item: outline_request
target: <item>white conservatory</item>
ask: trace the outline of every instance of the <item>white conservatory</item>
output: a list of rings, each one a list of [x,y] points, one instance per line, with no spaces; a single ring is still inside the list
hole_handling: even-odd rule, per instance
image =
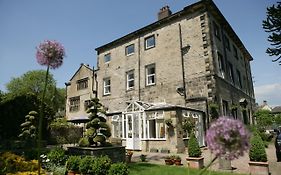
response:
[[[204,135],[205,131],[204,126],[205,126],[204,113],[201,111],[180,106],[163,103],[146,103],[139,101],[133,101],[127,105],[126,109],[122,112],[109,115],[109,122],[111,123],[112,135],[112,139],[120,139],[123,146],[126,146],[126,149],[133,150],[138,150],[154,152],[179,153],[184,152],[186,146],[185,141],[188,140],[188,134],[182,130],[182,122],[185,117],[193,117],[196,122],[196,135],[199,142],[200,146],[204,146]]]

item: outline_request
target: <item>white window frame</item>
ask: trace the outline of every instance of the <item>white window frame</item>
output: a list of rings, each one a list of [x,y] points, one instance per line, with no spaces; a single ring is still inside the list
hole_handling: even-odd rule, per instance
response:
[[[146,68],[146,86],[148,86],[155,85],[156,83],[156,68],[155,64],[149,64],[151,65],[147,65]],[[153,68],[154,69],[154,73],[151,73],[149,74],[150,71],[149,70]],[[152,82],[148,81],[152,78],[154,81],[155,82]]]
[[[134,78],[135,80],[134,75],[134,70],[127,72],[126,75],[126,80],[127,84],[126,82],[127,86],[126,85],[127,90],[129,90],[134,89],[135,83]],[[133,86],[130,86],[130,82],[134,83],[133,84]],[[130,75],[133,75],[133,77],[130,77]]]
[[[111,82],[110,78],[105,78],[103,81],[103,95],[110,95],[111,93]]]
[[[133,55],[135,51],[135,47],[134,44],[129,44],[131,45],[126,46],[125,51],[126,56],[128,56]],[[132,52],[128,52],[130,51],[129,48],[132,47],[133,48]]]
[[[155,47],[156,44],[155,37],[156,36],[152,35],[146,38],[145,39],[145,49],[149,49]],[[152,45],[148,45],[150,44],[149,40],[152,39],[154,40],[152,41],[154,41]]]
[[[104,62],[107,63],[111,61],[111,55],[112,54],[108,53],[104,55]]]

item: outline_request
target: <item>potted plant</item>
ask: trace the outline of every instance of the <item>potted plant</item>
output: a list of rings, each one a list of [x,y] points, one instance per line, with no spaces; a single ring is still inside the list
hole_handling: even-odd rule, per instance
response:
[[[147,161],[146,160],[146,156],[148,155],[141,154],[140,156],[140,160],[143,162]]]
[[[256,175],[254,174],[268,175],[269,173],[269,165],[267,161],[267,157],[265,149],[265,147],[261,138],[257,132],[255,132],[253,137],[250,140],[250,149],[249,153],[250,163],[249,161],[250,174]]]
[[[182,165],[181,162],[181,157],[177,155],[174,157],[174,164],[178,166],[181,165]]]
[[[174,163],[174,162],[171,156],[168,156],[164,157],[165,164],[168,165],[173,165]]]
[[[70,156],[67,161],[66,164],[66,168],[68,172],[68,175],[73,175],[78,174],[79,170],[79,167],[81,158],[78,156]]]
[[[133,151],[129,150],[127,150],[126,153],[126,162],[129,163],[131,162],[132,154],[133,156]]]
[[[204,157],[201,156],[202,152],[199,146],[199,144],[196,138],[194,133],[191,133],[191,135],[188,142],[188,153],[189,157],[186,158],[188,165],[191,168],[195,168],[199,169],[203,168],[204,164]]]

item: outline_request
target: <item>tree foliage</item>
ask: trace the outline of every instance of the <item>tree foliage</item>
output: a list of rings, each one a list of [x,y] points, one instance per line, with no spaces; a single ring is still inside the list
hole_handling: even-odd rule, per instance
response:
[[[41,99],[42,97],[43,92],[46,73],[46,71],[44,70],[33,70],[25,73],[19,77],[15,78],[13,78],[10,82],[6,84],[6,87],[8,91],[7,96],[7,98],[13,98],[13,97],[22,95],[27,94],[33,94],[38,97],[37,98]],[[44,101],[56,111],[60,108],[64,108],[65,102],[65,93],[64,89],[60,89],[56,88],[56,82],[54,79],[52,74],[49,74],[47,86],[46,96]]]
[[[91,145],[104,145],[107,138],[111,136],[110,128],[109,127],[106,123],[105,114],[105,112],[101,103],[100,103],[98,98],[95,98],[91,99],[87,112],[89,115],[89,121],[86,126],[87,129],[86,136],[87,137],[90,144]]]
[[[259,110],[255,112],[254,116],[256,120],[258,129],[260,130],[264,130],[268,127],[272,125],[274,121],[274,117],[273,116],[270,112],[269,110]]]
[[[263,20],[263,27],[265,31],[269,33],[268,40],[270,42],[271,48],[267,48],[266,53],[270,55],[270,56],[274,56],[278,57],[272,61],[274,62],[278,61],[279,65],[281,65],[281,59],[280,61],[281,55],[281,1],[267,8],[267,16],[266,20]]]
[[[0,102],[0,112],[1,116],[0,125],[0,138],[5,140],[6,139],[13,139],[17,138],[21,131],[20,125],[25,121],[24,115],[29,113],[31,111],[38,111],[40,102],[38,98],[33,94],[23,94],[25,95],[14,96],[16,97],[11,97]],[[46,138],[47,136],[47,127],[48,121],[50,121],[54,115],[54,112],[48,105],[44,104],[45,105],[44,110],[44,115],[45,117],[43,121],[44,131],[43,133],[45,133],[44,137]]]

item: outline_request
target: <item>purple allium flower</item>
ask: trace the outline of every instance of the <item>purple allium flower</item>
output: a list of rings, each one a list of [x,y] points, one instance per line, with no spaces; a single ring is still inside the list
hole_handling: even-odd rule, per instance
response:
[[[50,66],[51,69],[53,69],[57,68],[61,66],[63,62],[63,58],[65,55],[64,47],[59,42],[55,41],[45,40],[44,42],[39,45],[36,49],[37,49],[36,58],[37,58],[37,62],[41,65],[45,65]]]
[[[228,160],[232,160],[238,158],[239,156],[243,156],[244,151],[247,151],[249,148],[249,140],[250,136],[249,133],[242,122],[241,121],[230,118],[223,116],[225,117],[221,117],[211,124],[210,128],[207,130],[206,139],[207,144],[212,153],[214,153],[217,157],[221,156]]]

